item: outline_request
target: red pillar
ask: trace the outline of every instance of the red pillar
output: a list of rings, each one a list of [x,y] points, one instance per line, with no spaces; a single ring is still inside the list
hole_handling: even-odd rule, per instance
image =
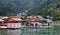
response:
[[[0,23],[0,27],[1,29],[1,25]]]

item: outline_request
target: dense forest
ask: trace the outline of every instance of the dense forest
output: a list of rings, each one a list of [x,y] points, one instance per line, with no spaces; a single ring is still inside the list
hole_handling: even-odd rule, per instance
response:
[[[13,11],[6,7],[0,3],[0,16],[10,16],[14,15]]]
[[[50,0],[46,2],[45,2],[38,7],[36,7],[32,9],[28,12],[28,15],[32,15],[33,16],[37,15],[41,15],[45,18],[47,18],[48,15],[54,18],[52,19],[55,20],[60,20],[60,4],[60,0]],[[59,11],[57,11],[58,9]]]
[[[44,18],[47,18],[46,16],[48,15],[50,16],[53,17],[53,20],[60,20],[60,11],[59,8],[60,8],[60,0],[25,0],[24,2],[23,0],[14,0],[13,2],[12,0],[9,1],[8,0],[5,1],[3,0],[0,1],[0,16],[12,16],[12,15],[16,15],[17,13],[19,13],[19,12],[24,12],[25,10],[28,10],[27,14],[28,16],[32,15],[32,16],[39,15],[43,16]],[[59,10],[59,12],[57,10]],[[18,3],[18,2],[20,2]],[[4,1],[4,2],[3,1]],[[7,1],[8,1],[8,2]],[[32,4],[33,3],[33,4]],[[30,8],[31,8],[31,9]],[[30,9],[30,10],[29,9]]]

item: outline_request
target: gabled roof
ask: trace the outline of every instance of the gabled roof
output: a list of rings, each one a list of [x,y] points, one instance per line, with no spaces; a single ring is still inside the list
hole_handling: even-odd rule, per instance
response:
[[[11,18],[15,21],[24,21],[22,19],[18,18]]]
[[[42,22],[42,20],[33,18],[29,18],[31,19],[27,19],[27,21],[36,22]]]
[[[8,18],[3,20],[6,22],[13,21],[24,21],[22,19],[18,18]]]

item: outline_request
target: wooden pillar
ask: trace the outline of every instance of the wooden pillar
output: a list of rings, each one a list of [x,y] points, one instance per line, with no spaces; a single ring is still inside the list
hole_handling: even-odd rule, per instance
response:
[[[1,28],[1,22],[0,24],[0,30]]]

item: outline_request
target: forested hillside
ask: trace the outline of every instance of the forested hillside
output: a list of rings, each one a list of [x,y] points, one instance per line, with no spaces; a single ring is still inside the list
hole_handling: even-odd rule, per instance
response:
[[[14,15],[13,11],[6,7],[0,3],[0,16],[10,16]]]
[[[28,11],[27,15],[29,16],[30,15],[34,16],[37,15],[41,15],[46,18],[47,15],[54,17],[54,20],[59,19],[60,19],[60,9],[59,10],[60,6],[60,0],[0,0],[0,14],[1,16],[5,16],[16,15],[16,14],[21,12],[25,12],[25,10],[29,10]],[[58,9],[59,11],[59,12],[57,11]]]

